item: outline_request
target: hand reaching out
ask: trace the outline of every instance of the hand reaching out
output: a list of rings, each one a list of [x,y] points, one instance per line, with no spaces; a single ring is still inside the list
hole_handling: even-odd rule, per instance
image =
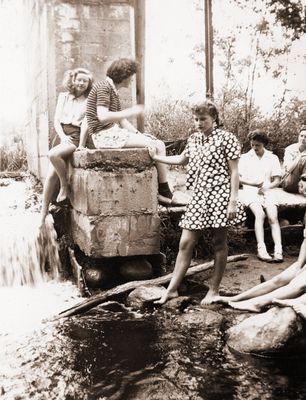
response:
[[[151,146],[149,147],[148,148],[149,154],[152,159],[154,160],[155,157],[157,153],[156,147],[152,146]]]

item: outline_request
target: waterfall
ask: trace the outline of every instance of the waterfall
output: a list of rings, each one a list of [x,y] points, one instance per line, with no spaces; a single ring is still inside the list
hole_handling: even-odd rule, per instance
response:
[[[17,214],[6,216],[0,216],[0,234],[1,238],[0,247],[0,287],[10,287],[27,285],[34,286],[52,279],[57,281],[61,267],[58,251],[58,244],[56,240],[56,233],[54,229],[52,216],[47,216],[45,225],[41,228],[39,226],[39,213],[23,212]]]

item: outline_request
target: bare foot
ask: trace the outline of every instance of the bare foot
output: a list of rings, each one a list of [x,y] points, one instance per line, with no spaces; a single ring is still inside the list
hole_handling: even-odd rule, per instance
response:
[[[215,302],[216,298],[220,298],[222,296],[219,296],[218,292],[212,291],[214,290],[209,290],[206,295],[202,300],[200,304],[203,306],[209,305]]]
[[[233,297],[231,296],[222,296],[216,295],[218,296],[215,296],[212,302],[213,303],[222,303],[227,304],[230,302],[228,301],[233,301]]]
[[[168,292],[168,291],[158,300],[154,301],[154,304],[161,305],[165,304],[168,300],[178,297],[178,292],[176,291],[172,292]]]
[[[243,301],[239,301],[237,302],[233,301],[229,301],[228,303],[232,308],[244,311],[258,312],[262,311],[261,310],[260,306],[259,306],[251,300],[247,300]]]
[[[69,194],[69,191],[68,186],[62,186],[56,200],[58,204],[59,203],[64,201],[68,198]]]
[[[300,304],[295,304],[292,306],[295,312],[304,319],[306,319],[306,306],[304,304],[298,303]]]

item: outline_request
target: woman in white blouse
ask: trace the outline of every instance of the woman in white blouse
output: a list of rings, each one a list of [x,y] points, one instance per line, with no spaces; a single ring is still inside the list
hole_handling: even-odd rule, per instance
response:
[[[63,85],[67,91],[59,93],[54,120],[54,127],[57,134],[52,143],[52,148],[49,152],[49,158],[51,163],[44,187],[41,215],[41,223],[43,224],[48,212],[49,206],[58,182],[60,183],[60,190],[56,199],[57,203],[61,203],[67,199],[69,194],[67,171],[67,158],[77,149],[83,148],[86,142],[88,127],[86,117],[85,119],[86,109],[87,97],[91,89],[93,80],[92,75],[87,69],[81,68],[67,71],[64,76]]]

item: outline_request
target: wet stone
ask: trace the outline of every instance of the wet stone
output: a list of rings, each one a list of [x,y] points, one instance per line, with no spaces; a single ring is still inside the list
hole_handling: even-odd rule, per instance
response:
[[[274,307],[266,312],[252,316],[232,327],[227,332],[228,337],[227,344],[229,347],[237,352],[247,354],[254,354],[264,356],[288,356],[292,357],[306,353],[306,326],[302,319],[289,307],[282,308]]]
[[[223,325],[224,321],[224,317],[217,312],[210,310],[206,308],[201,309],[203,310],[192,310],[192,309],[185,313],[180,315],[178,319],[182,324],[193,325],[197,325],[203,327],[212,327],[219,328]]]
[[[146,304],[151,303],[155,300],[159,299],[164,293],[165,295],[166,289],[162,286],[141,286],[132,291],[127,298],[126,302],[128,306],[129,306],[135,309],[139,309],[143,308]]]

